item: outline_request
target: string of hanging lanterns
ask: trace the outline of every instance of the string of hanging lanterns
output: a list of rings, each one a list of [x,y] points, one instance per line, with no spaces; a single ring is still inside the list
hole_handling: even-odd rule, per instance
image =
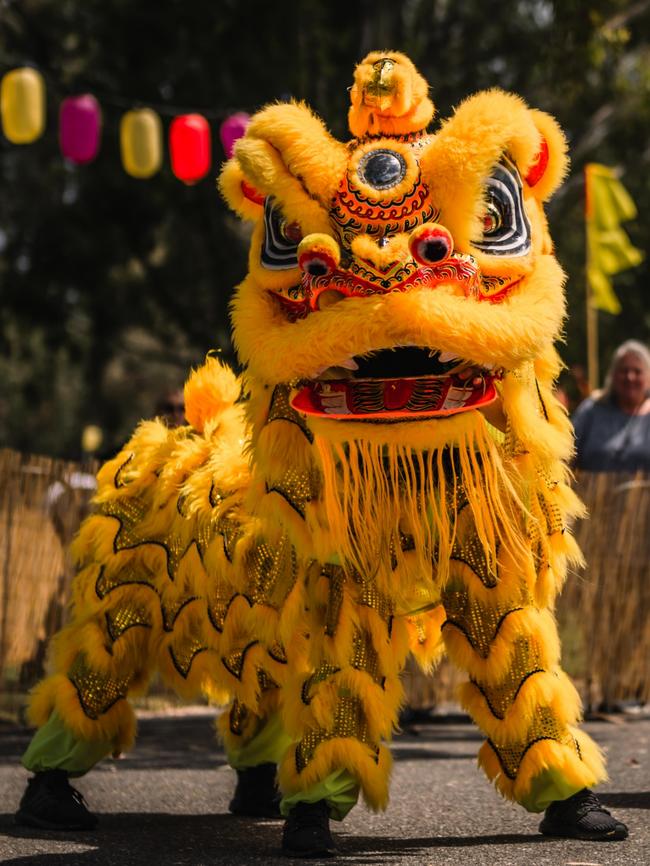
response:
[[[31,144],[44,134],[46,122],[46,91],[44,78],[36,68],[20,67],[7,72],[0,83],[0,120],[5,138],[15,145]],[[125,172],[134,178],[149,179],[161,169],[163,162],[163,127],[159,114],[151,108],[138,108],[127,111],[120,120],[119,136],[121,161]],[[59,144],[62,155],[75,164],[82,165],[92,162],[99,152],[102,133],[102,110],[98,101],[90,92],[63,98],[59,111]],[[212,162],[211,129],[207,119],[200,113],[177,114],[170,124],[168,142],[171,170],[178,179],[188,185],[194,185],[209,174]],[[251,117],[244,112],[236,112],[220,123],[219,134],[226,156],[231,157],[235,141],[242,136]]]

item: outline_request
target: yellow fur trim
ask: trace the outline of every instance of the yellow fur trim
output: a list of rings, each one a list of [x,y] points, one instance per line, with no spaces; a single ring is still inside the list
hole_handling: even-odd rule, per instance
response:
[[[294,210],[290,204],[284,212],[290,221],[302,221],[317,212],[312,209],[317,203],[308,201],[310,194],[319,198],[323,206],[327,207],[336,190],[347,159],[346,147],[331,137],[320,120],[304,104],[292,102],[287,104],[271,105],[254,115],[244,137],[237,142],[234,153],[245,175],[261,193],[279,196],[285,204],[285,193],[291,189],[302,198],[302,209]],[[318,231],[314,226],[310,231]]]
[[[185,403],[185,414],[188,421],[197,431],[202,432],[208,420],[216,420],[223,411],[231,406],[238,398],[241,387],[231,368],[225,366],[218,359],[209,356],[201,367],[193,371],[185,385],[184,391]]]
[[[308,789],[324,779],[332,772],[345,769],[359,782],[366,804],[375,811],[384,810],[388,803],[388,785],[392,764],[392,760],[389,750],[382,745],[377,752],[357,740],[346,738],[335,738],[323,742],[318,746],[312,759],[301,773],[296,772],[295,748],[291,748],[279,768],[279,783],[283,794],[288,795]]]
[[[547,167],[541,178],[535,186],[535,194],[540,200],[545,201],[553,194],[564,179],[568,172],[569,166],[567,152],[568,148],[566,138],[554,118],[538,109],[531,109],[532,120],[547,143],[549,155],[549,159]]]
[[[525,754],[520,764],[516,779],[512,779],[505,775],[499,760],[489,743],[484,743],[479,752],[479,764],[502,795],[508,800],[521,801],[530,790],[532,780],[545,770],[551,768],[559,772],[567,784],[575,785],[576,790],[586,787],[591,787],[607,779],[607,775],[601,751],[597,745],[585,734],[576,729],[569,729],[579,748],[579,755],[572,747],[553,740],[541,740],[532,744]]]
[[[511,668],[515,641],[521,637],[534,637],[541,665],[545,668],[554,668],[559,661],[560,649],[555,622],[550,611],[527,608],[513,611],[502,620],[497,633],[491,642],[487,659],[480,656],[461,629],[448,620],[443,631],[443,636],[450,659],[463,670],[479,681],[500,682]]]
[[[54,710],[58,712],[67,728],[77,737],[84,740],[106,740],[113,742],[113,751],[117,753],[128,750],[133,746],[136,730],[135,714],[127,700],[121,699],[96,720],[90,719],[81,708],[76,690],[68,678],[61,674],[55,674],[38,684],[31,693],[28,709],[28,718],[31,723],[40,727],[47,721]]]
[[[581,718],[581,702],[575,687],[563,672],[541,670],[530,674],[523,682],[513,702],[508,708],[502,719],[496,717],[491,710],[486,697],[478,684],[471,682],[462,684],[459,690],[459,698],[462,705],[472,717],[476,723],[491,739],[501,742],[509,740],[516,741],[523,738],[542,707],[550,709],[555,719],[562,725],[575,724]]]
[[[442,605],[438,606],[427,612],[413,616],[405,616],[404,619],[408,630],[409,640],[409,649],[420,668],[426,673],[431,673],[445,653],[445,647],[441,629],[446,613]]]
[[[232,158],[223,165],[218,179],[219,190],[230,206],[242,219],[255,221],[261,218],[263,211],[263,204],[252,200],[245,194],[242,184],[245,180],[244,174],[236,159]]]

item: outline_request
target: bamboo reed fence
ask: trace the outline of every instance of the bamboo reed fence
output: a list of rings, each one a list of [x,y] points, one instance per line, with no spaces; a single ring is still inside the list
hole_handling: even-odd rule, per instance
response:
[[[575,527],[576,536],[588,562],[587,570],[570,576],[557,608],[564,651],[563,665],[575,679],[588,708],[633,699],[645,704],[650,698],[650,477],[599,473],[579,473],[576,485],[592,516]],[[65,623],[73,569],[65,553],[70,541],[90,506],[96,465],[84,465],[6,450],[0,450],[0,710],[14,715],[28,690],[44,672],[47,639]],[[418,709],[438,707],[453,702],[460,675],[445,661],[432,677],[426,677],[409,665],[403,678],[410,707]]]

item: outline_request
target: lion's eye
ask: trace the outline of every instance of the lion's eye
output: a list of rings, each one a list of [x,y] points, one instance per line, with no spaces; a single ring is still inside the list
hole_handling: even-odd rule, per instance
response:
[[[497,206],[493,202],[489,202],[485,213],[483,217],[483,236],[489,236],[498,230],[502,224],[502,216]]]
[[[531,233],[529,220],[526,214],[523,199],[523,187],[516,165],[505,155],[486,183],[486,208],[483,218],[483,236],[472,245],[486,254],[502,256],[522,256],[527,254],[531,247]]]
[[[298,245],[303,237],[301,229],[299,224],[295,222],[290,223],[283,219],[280,226],[280,231],[283,238],[289,243]]]
[[[286,270],[298,267],[297,249],[302,237],[298,223],[289,223],[285,218],[280,208],[272,197],[267,197],[265,201],[264,218],[264,239],[261,251],[261,265],[270,270]]]

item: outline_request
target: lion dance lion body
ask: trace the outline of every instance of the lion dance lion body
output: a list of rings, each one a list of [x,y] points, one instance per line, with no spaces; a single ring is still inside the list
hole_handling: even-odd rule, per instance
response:
[[[304,104],[274,104],[256,114],[221,175],[221,190],[232,208],[253,226],[248,275],[237,289],[232,308],[236,346],[245,371],[242,382],[211,357],[186,385],[187,426],[172,431],[157,421],[142,423],[123,451],[100,470],[95,512],[84,524],[72,550],[81,567],[74,585],[74,618],[54,640],[54,673],[35,689],[31,717],[42,726],[54,710],[76,738],[127,748],[135,735],[128,695],[144,689],[155,670],[185,698],[200,693],[231,706],[219,723],[229,754],[242,754],[273,717],[281,719],[280,782],[285,798],[298,798],[342,772],[376,809],[387,803],[391,737],[402,698],[400,673],[410,652],[426,670],[445,652],[469,677],[460,694],[463,705],[486,735],[478,761],[503,794],[535,811],[605,777],[599,750],[576,726],[581,711],[576,691],[559,666],[559,647],[552,609],[569,561],[580,559],[565,522],[581,508],[568,487],[566,461],[572,450],[571,426],[550,391],[560,365],[554,348],[564,317],[563,274],[554,256],[542,205],[566,172],[565,141],[553,119],[498,89],[471,96],[434,134],[425,131],[435,113],[425,83],[403,54],[373,53],[355,71],[348,143],[337,142]]]

